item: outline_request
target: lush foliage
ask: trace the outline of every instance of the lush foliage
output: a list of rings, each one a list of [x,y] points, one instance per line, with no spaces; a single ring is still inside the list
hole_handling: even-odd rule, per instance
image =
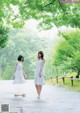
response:
[[[59,0],[51,0],[53,1],[47,0],[4,0],[6,1],[2,0],[0,2],[0,21],[5,22],[8,24],[12,24],[13,26],[14,27],[19,28],[17,27],[22,27],[24,23],[24,20],[31,19],[29,18],[34,18],[38,20],[40,20],[40,26],[41,26],[46,29],[46,28],[50,28],[49,29],[53,26],[54,26],[54,24],[57,26],[67,25],[71,25],[73,27],[80,27],[80,4],[61,4]],[[7,11],[7,15],[6,13]]]
[[[7,42],[8,38],[9,29],[1,24],[0,25],[0,48],[4,48]]]
[[[40,26],[44,29],[50,29],[56,25],[57,27],[65,25],[66,26],[76,27],[80,28],[80,4],[61,4],[59,0],[51,0],[53,1],[47,0],[0,0],[0,23],[1,21],[0,28],[0,46],[1,48],[5,47],[8,37],[8,29],[5,27],[3,26],[7,25],[16,28],[22,28],[25,23],[26,20],[34,18],[34,19],[38,20]],[[13,29],[9,38],[8,45],[2,50],[0,50],[0,56],[1,54],[0,61],[0,65],[2,78],[10,79],[12,75],[11,73],[12,73],[13,66],[18,55],[20,54],[24,55],[26,63],[25,61],[24,65],[25,69],[29,74],[30,75],[32,75],[34,67],[34,63],[33,65],[34,60],[37,55],[37,51],[44,48],[48,48],[47,44],[46,43],[46,39],[45,41],[39,37],[29,31],[30,32],[26,33],[21,29],[22,30],[15,29],[14,31]],[[80,53],[80,49],[79,51],[80,45],[80,32],[78,29],[77,31],[65,33],[61,33],[61,34],[64,38],[64,39],[56,49],[56,52],[54,64],[55,64],[54,67],[51,67],[51,60],[53,59],[48,58],[46,72],[50,72],[47,74],[51,75],[61,73],[61,70],[69,69],[73,69],[75,71],[79,71],[80,69],[80,59],[79,61]],[[45,49],[45,53],[48,53],[47,49]],[[25,52],[25,47],[26,49],[27,52]],[[26,68],[27,66],[27,70]],[[53,72],[54,70],[54,74]]]
[[[60,43],[56,49],[56,53],[54,59],[54,65],[59,66],[63,66],[65,70],[68,69],[72,69],[74,71],[78,72],[79,75],[80,69],[80,30],[79,29],[75,29],[77,30],[68,31],[60,34],[64,37],[64,40],[60,42]]]

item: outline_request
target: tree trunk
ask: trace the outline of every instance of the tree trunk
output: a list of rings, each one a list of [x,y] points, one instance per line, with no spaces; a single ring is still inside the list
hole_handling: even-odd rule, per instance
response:
[[[80,72],[79,70],[76,76],[76,78],[79,78]]]

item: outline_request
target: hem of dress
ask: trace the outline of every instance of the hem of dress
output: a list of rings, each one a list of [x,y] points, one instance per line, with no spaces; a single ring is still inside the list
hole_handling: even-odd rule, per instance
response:
[[[41,86],[45,85],[45,83],[41,84],[39,83],[35,83],[35,85],[41,85]]]

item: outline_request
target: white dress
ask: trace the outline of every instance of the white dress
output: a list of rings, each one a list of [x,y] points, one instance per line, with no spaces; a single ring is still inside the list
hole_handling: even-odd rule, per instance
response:
[[[35,85],[44,85],[45,84],[44,77],[44,65],[43,65],[41,74],[41,78],[39,75],[40,70],[42,65],[43,60],[41,59],[39,59],[38,61],[37,59],[36,66],[34,73],[34,79]]]
[[[16,70],[14,74],[15,78],[14,80],[14,84],[21,84],[25,83],[25,80],[23,74],[22,68],[22,64],[23,63],[19,62],[16,67]]]
[[[22,63],[20,62],[19,62],[16,67],[16,70],[14,74],[14,79],[13,84],[15,84],[14,87],[14,92],[17,94],[22,94],[26,92],[25,88],[26,90],[25,85],[24,83],[26,83],[26,80],[24,79],[22,67]]]

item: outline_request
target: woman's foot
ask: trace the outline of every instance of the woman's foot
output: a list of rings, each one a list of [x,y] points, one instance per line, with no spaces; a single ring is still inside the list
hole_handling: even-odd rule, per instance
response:
[[[23,97],[26,97],[26,94],[22,94]]]
[[[40,99],[40,95],[39,94],[38,99]]]

